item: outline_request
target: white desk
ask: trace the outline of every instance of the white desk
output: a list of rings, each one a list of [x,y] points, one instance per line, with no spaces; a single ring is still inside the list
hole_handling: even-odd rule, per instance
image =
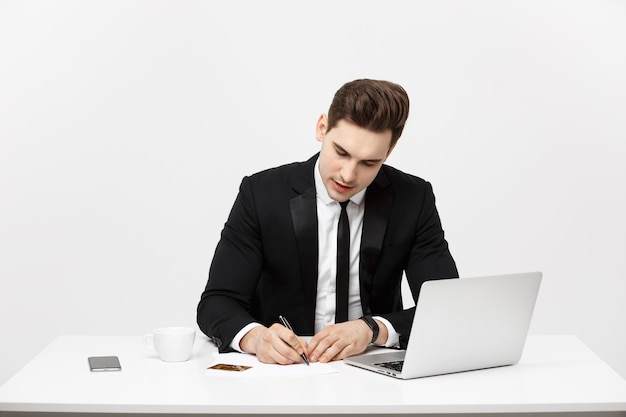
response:
[[[578,339],[572,336],[529,336],[521,363],[514,366],[403,381],[351,367],[340,362],[331,364],[340,371],[334,374],[305,377],[240,379],[207,377],[206,368],[213,360],[216,349],[203,335],[197,338],[191,360],[184,363],[163,363],[143,345],[143,337],[106,337],[64,336],[58,338],[12,378],[0,387],[0,412],[3,416],[49,412],[70,413],[125,413],[233,415],[268,414],[329,415],[366,414],[417,415],[432,414],[479,414],[572,413],[626,416],[626,381],[603,362]],[[121,372],[92,373],[88,370],[87,356],[118,355],[123,367]]]

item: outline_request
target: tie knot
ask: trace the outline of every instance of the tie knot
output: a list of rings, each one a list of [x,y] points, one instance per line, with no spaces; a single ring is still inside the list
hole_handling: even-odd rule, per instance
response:
[[[344,210],[345,210],[347,206],[350,201],[351,200],[347,200],[343,202],[338,203],[341,205],[341,209]]]

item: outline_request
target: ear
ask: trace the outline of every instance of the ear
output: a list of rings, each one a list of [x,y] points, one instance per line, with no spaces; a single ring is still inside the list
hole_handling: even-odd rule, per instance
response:
[[[325,114],[321,114],[318,119],[316,125],[316,140],[322,143],[327,132],[328,126],[328,120],[326,115]]]

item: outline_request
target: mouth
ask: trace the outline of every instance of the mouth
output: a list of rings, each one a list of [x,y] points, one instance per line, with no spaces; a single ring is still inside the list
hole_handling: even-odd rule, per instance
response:
[[[351,186],[347,186],[340,183],[334,180],[332,180],[333,185],[336,191],[337,191],[340,193],[345,193],[353,189],[355,187]]]

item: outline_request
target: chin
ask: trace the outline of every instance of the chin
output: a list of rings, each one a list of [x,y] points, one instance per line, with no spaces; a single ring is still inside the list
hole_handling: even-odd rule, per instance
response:
[[[352,192],[343,194],[344,193],[338,193],[336,192],[331,195],[330,195],[332,199],[339,202],[343,202],[349,200],[355,193]]]

